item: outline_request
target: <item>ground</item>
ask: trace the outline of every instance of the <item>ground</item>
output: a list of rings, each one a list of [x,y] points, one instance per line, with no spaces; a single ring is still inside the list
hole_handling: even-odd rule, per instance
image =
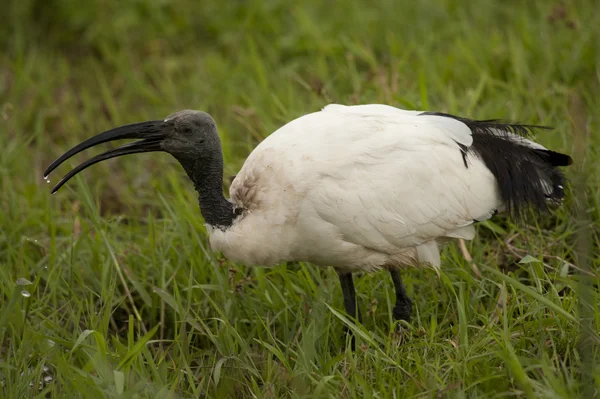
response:
[[[0,35],[0,281],[0,397],[380,397],[596,397],[600,396],[599,331],[600,201],[599,191],[600,19],[597,1],[512,1],[346,2],[258,0],[209,2],[115,1],[90,2],[23,0],[5,3]],[[555,127],[537,134],[538,142],[572,155],[576,163],[567,171],[571,191],[562,208],[518,224],[500,216],[479,226],[477,238],[461,249],[455,242],[443,250],[440,276],[430,269],[408,270],[402,274],[414,304],[413,321],[399,330],[392,322],[393,288],[387,272],[358,276],[356,284],[365,324],[355,328],[357,352],[348,351],[342,330],[345,324],[341,293],[335,272],[308,264],[289,264],[270,269],[243,267],[210,253],[194,190],[177,163],[166,154],[154,153],[119,158],[90,168],[54,196],[41,174],[50,161],[84,138],[120,124],[162,118],[185,107],[207,111],[216,118],[223,140],[227,176],[234,176],[252,147],[283,123],[332,103],[384,103],[410,109],[442,111],[474,118],[497,118]],[[66,164],[52,178],[53,182],[70,168]]]

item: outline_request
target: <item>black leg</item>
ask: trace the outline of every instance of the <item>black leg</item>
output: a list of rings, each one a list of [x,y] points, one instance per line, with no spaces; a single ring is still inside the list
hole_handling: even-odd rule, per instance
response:
[[[348,315],[354,318],[360,322],[362,322],[361,314],[356,302],[356,297],[352,274],[348,272],[342,272],[338,271],[338,274],[343,295],[344,303],[345,308]]]
[[[400,275],[400,272],[396,269],[389,269],[395,287],[396,297],[396,302],[395,306],[393,310],[393,315],[396,320],[404,320],[408,322],[410,321],[410,319],[412,308],[412,301],[408,296]]]
[[[349,272],[342,272],[337,270],[343,295],[344,305],[346,311],[349,316],[356,319],[359,323],[362,322],[362,319],[359,307],[357,306],[355,289],[353,281],[353,275]],[[353,352],[355,349],[355,338],[356,337],[352,336],[351,341],[351,348]],[[346,328],[346,332],[352,334],[351,330],[347,329]]]

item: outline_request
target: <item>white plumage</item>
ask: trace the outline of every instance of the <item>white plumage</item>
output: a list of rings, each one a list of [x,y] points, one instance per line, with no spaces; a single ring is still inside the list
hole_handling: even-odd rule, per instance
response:
[[[283,261],[300,260],[350,271],[371,270],[386,266],[416,265],[415,261],[427,262],[436,267],[440,265],[438,239],[455,238],[473,239],[474,234],[473,221],[488,219],[501,205],[495,178],[478,156],[471,160],[471,167],[465,168],[457,143],[469,147],[473,141],[470,129],[462,122],[442,116],[419,116],[420,112],[403,110],[383,105],[346,106],[329,104],[323,111],[303,116],[285,125],[261,142],[247,159],[230,188],[231,199],[235,205],[246,210],[242,217],[227,230],[210,229],[211,246],[236,262],[255,265],[275,265]]]

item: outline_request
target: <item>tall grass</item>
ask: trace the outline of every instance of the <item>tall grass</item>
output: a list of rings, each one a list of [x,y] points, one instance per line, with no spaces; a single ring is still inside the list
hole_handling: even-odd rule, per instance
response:
[[[598,361],[600,233],[599,197],[600,15],[596,1],[580,0],[567,3],[506,1],[344,2],[258,0],[217,2],[111,1],[96,2],[13,0],[2,6],[4,18],[0,28],[0,194],[0,397],[506,397],[599,397],[600,380]],[[252,147],[283,123],[331,103],[386,103],[404,108],[438,110],[476,118],[500,118],[555,127],[536,138],[543,144],[574,155],[576,165],[568,170],[572,192],[560,210],[518,226],[500,216],[479,226],[477,239],[466,244],[473,262],[453,243],[444,250],[442,275],[421,268],[402,273],[414,305],[413,322],[400,331],[391,319],[394,290],[385,272],[361,276],[355,281],[365,323],[353,326],[358,343],[356,354],[346,350],[341,292],[334,271],[296,262],[267,270],[236,265],[210,252],[195,194],[179,166],[165,154],[143,154],[106,162],[89,169],[53,197],[41,173],[57,155],[84,138],[117,125],[162,117],[184,108],[206,110],[217,120],[223,142],[227,176],[236,174]]]

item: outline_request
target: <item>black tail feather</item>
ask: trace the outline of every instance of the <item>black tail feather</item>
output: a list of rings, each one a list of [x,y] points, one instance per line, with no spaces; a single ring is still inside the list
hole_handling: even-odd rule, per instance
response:
[[[536,150],[539,156],[543,158],[549,163],[553,166],[568,166],[573,163],[572,158],[568,155],[549,150]]]
[[[525,215],[526,211],[531,208],[538,212],[548,211],[549,202],[561,200],[565,195],[564,188],[566,180],[563,174],[557,167],[572,165],[572,159],[568,155],[545,149],[534,148],[521,139],[512,135],[524,137],[530,136],[535,129],[548,129],[548,127],[540,126],[505,123],[497,120],[484,120],[480,121],[463,118],[441,113],[423,113],[430,115],[446,116],[460,121],[466,124],[472,132],[473,143],[466,154],[473,153],[480,157],[497,180],[501,197],[509,213],[517,219]]]

